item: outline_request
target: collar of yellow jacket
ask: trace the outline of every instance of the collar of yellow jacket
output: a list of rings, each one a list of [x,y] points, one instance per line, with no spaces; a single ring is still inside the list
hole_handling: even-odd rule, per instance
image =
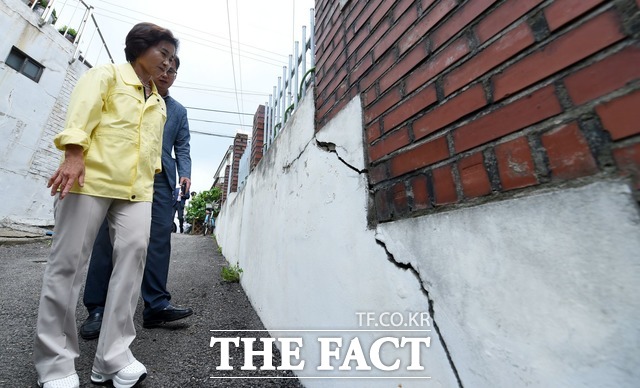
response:
[[[131,63],[124,63],[119,65],[118,65],[123,82],[129,85],[142,86],[142,84],[138,76],[135,72]],[[154,82],[152,80],[151,85],[152,89],[152,93],[159,95],[157,88]]]

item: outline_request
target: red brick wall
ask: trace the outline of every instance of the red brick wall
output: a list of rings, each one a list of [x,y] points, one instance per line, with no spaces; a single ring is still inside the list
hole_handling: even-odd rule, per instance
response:
[[[224,181],[224,185],[222,189],[222,194],[221,201],[223,204],[226,200],[227,196],[228,183],[230,178],[230,165],[226,165],[225,168]]]
[[[254,116],[251,147],[250,170],[253,170],[258,163],[261,159],[263,155],[264,128],[265,110],[265,106],[260,104]]]
[[[501,198],[510,191],[554,185],[584,177],[614,175],[630,176],[637,194],[640,187],[640,6],[637,0],[606,1],[602,0],[394,0],[349,1],[341,8],[339,1],[320,0],[316,1],[316,119],[318,131],[352,98],[359,95],[364,108],[363,136],[367,145],[369,179],[372,186],[377,221],[386,221],[480,200]]]
[[[233,148],[233,155],[232,160],[231,173],[230,192],[237,192],[238,182],[238,172],[241,158],[247,146],[248,140],[248,135],[237,133],[234,139]]]

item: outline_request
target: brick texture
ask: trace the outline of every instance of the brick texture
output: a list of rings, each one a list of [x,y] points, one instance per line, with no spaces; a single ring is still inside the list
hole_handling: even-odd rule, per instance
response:
[[[407,126],[404,126],[386,136],[370,147],[369,156],[372,162],[377,160],[409,144],[411,140]]]
[[[398,182],[392,187],[391,192],[391,196],[393,209],[393,213],[397,215],[402,215],[406,214],[409,209],[408,204],[407,192],[405,186],[404,182]]]
[[[436,101],[436,92],[434,87],[427,87],[404,101],[395,109],[383,117],[383,129],[385,133],[393,129],[400,124],[425,109]]]
[[[233,146],[233,154],[231,170],[230,183],[230,192],[237,192],[238,184],[238,175],[240,163],[240,160],[247,146],[248,140],[248,135],[237,133],[234,139]],[[225,182],[227,181],[227,177],[225,177]]]
[[[250,163],[250,169],[253,170],[261,160],[263,155],[264,135],[265,105],[260,105],[254,115],[252,134],[251,150]]]
[[[413,123],[413,130],[415,139],[420,139],[452,123],[466,115],[479,109],[486,105],[486,99],[484,91],[480,84],[475,86],[467,90],[455,97],[437,107]]]
[[[619,148],[613,150],[613,156],[617,166],[622,174],[630,176],[633,182],[634,187],[636,190],[640,190],[640,143],[630,145]]]
[[[463,191],[466,198],[473,198],[483,196],[489,194],[491,191],[491,184],[486,170],[484,164],[482,153],[476,153],[464,158],[459,161],[458,166]]]
[[[637,1],[593,0],[412,0],[347,2],[343,8],[336,1],[318,0],[316,31],[316,130],[320,130],[354,97],[362,98],[363,126],[374,212],[371,218],[383,222],[462,205],[483,196],[485,201],[503,198],[503,194],[514,190],[544,188],[587,176],[626,176],[640,190],[638,146],[640,139],[640,45],[637,28]]]
[[[428,208],[430,205],[430,201],[427,186],[427,177],[423,175],[419,175],[419,176],[412,178],[410,182],[411,186],[413,204],[412,209],[415,210],[420,210]]]
[[[636,46],[632,46],[623,50],[574,73],[565,78],[564,83],[571,98],[574,103],[579,105],[617,90],[623,87],[627,84],[640,79],[640,48]]]
[[[455,182],[453,176],[452,165],[448,165],[443,167],[437,168],[432,171],[434,192],[434,201],[436,205],[444,205],[458,202],[458,195],[457,195]]]
[[[599,4],[603,2],[603,0],[560,0],[555,2],[545,9],[544,14],[548,25],[551,31],[554,31],[563,26],[570,21]]]
[[[34,153],[33,161],[29,167],[29,173],[43,177],[48,179],[53,174],[60,164],[62,153],[54,145],[53,140],[56,135],[63,130],[66,119],[67,108],[72,91],[81,75],[86,71],[85,65],[80,62],[76,61],[68,67],[64,82],[52,110],[50,114],[43,132],[38,142],[37,150]]]
[[[405,88],[406,92],[411,92],[417,89],[441,73],[470,52],[470,47],[466,38],[463,38],[456,41],[452,44],[436,55],[407,77],[405,83]]]
[[[449,153],[446,140],[443,136],[434,140],[429,141],[418,146],[399,155],[392,158],[390,167],[391,173],[391,177],[396,177],[401,175],[429,165],[445,159],[449,156]]]
[[[597,166],[584,137],[575,123],[572,123],[553,130],[547,133],[542,136],[542,142],[547,154],[552,174],[553,179],[570,179],[592,174],[597,173]]]
[[[640,91],[635,92],[602,104],[596,107],[596,111],[599,115],[605,129],[610,133],[613,140],[618,140],[630,136],[640,134]]]
[[[223,204],[226,200],[227,196],[228,187],[230,176],[231,166],[227,165],[225,168],[224,178],[225,186],[222,191],[221,201]]]
[[[450,73],[444,78],[444,90],[446,96],[475,80],[488,71],[504,62],[525,48],[533,44],[535,39],[529,25],[522,24],[509,32],[492,44],[474,56],[463,65]]]
[[[535,168],[531,149],[525,137],[521,137],[514,140],[496,146],[495,152],[498,163],[499,174],[502,187],[506,190],[516,189],[534,185],[538,183],[535,173]]]
[[[560,70],[577,62],[624,38],[624,34],[621,31],[620,21],[615,11],[609,11],[589,21],[555,40],[540,50],[530,54],[495,77],[494,82],[495,91],[494,96],[496,100],[501,99],[539,81],[540,81]]]
[[[480,43],[483,43],[495,36],[499,32],[514,22],[543,1],[544,0],[513,0],[511,1],[506,1],[495,10],[480,21],[475,29],[477,37]]]
[[[432,44],[435,49],[443,45],[450,37],[454,36],[461,31],[475,19],[481,15],[486,9],[496,2],[496,0],[475,0],[466,2],[461,8],[457,9],[455,13],[440,27],[434,32],[432,39]]]
[[[457,0],[442,0],[437,2],[436,6],[426,13],[424,15],[418,24],[404,36],[399,45],[400,53],[403,53],[425,35],[440,21],[454,9],[457,4]]]
[[[558,114],[562,112],[561,105],[555,94],[553,86],[548,86],[498,109],[454,131],[455,151],[461,152],[499,138]]]

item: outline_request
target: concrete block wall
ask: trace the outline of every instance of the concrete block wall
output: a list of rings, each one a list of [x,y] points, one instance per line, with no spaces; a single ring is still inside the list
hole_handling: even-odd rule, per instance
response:
[[[374,199],[373,219],[378,223],[506,197],[522,191],[606,177],[628,177],[637,199],[640,186],[640,110],[633,108],[640,105],[640,16],[638,1],[570,0],[445,0],[344,2],[317,0],[316,124],[319,131],[354,97],[359,95],[363,103],[365,151]]]

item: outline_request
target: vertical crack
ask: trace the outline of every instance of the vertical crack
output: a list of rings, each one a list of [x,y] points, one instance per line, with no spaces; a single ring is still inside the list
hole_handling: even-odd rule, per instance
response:
[[[427,299],[428,303],[428,311],[432,321],[435,330],[438,336],[438,339],[444,350],[451,368],[458,384],[458,388],[463,388],[463,385],[452,357],[435,318],[434,307],[434,303],[428,291],[424,286],[420,278],[418,271],[410,264],[406,264],[396,261],[393,255],[389,251],[385,243],[377,237],[375,240],[378,245],[382,247],[387,255],[387,259],[398,268],[405,270],[409,270],[417,279],[420,285],[420,289]]]

